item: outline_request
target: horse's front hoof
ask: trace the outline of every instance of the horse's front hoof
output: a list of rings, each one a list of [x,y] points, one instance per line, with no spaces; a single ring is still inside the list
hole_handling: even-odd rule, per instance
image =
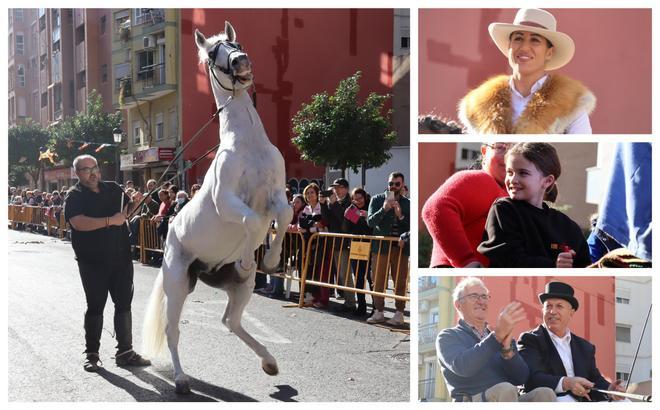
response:
[[[276,253],[269,250],[265,255],[262,264],[262,268],[265,273],[274,273],[278,266],[280,259],[280,253]]]
[[[273,376],[278,375],[279,371],[277,364],[275,361],[271,362],[267,362],[265,359],[263,362],[262,360],[262,368],[266,374]]]
[[[176,394],[190,394],[191,392],[189,382],[186,380],[182,380],[178,381],[175,381],[175,390]]]

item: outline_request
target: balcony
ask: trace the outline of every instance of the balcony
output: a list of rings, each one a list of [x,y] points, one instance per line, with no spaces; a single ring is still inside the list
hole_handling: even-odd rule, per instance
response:
[[[87,59],[86,54],[86,47],[87,43],[84,41],[75,46],[76,48],[75,67],[76,73],[86,70],[86,63]]]
[[[52,54],[51,62],[51,71],[52,83],[57,83],[61,82],[62,69],[61,64],[62,66],[61,58],[62,54],[59,52]]]
[[[154,87],[165,84],[165,68],[164,63],[160,63],[142,67],[138,72],[138,81],[140,81],[143,89],[153,88]]]
[[[142,9],[144,13],[136,17],[135,25],[153,25],[164,22],[164,9]]]
[[[431,401],[435,399],[435,392],[436,378],[430,378],[426,379],[419,380],[418,385],[418,392],[420,401]]]
[[[435,349],[435,340],[437,336],[438,332],[438,323],[433,323],[425,325],[419,326],[418,331],[418,339],[420,354],[422,350],[430,350]]]

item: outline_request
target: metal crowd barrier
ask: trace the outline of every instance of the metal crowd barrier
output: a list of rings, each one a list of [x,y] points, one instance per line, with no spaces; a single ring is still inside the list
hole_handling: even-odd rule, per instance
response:
[[[65,236],[67,228],[63,213],[61,207],[43,207],[24,205],[8,205],[8,214],[9,224],[12,229],[17,229],[19,224],[45,230],[50,235],[56,230],[61,239]],[[59,217],[55,216],[59,213]]]
[[[289,298],[293,281],[299,281],[305,262],[306,255],[305,250],[305,241],[302,233],[296,232],[286,232],[283,242],[280,260],[275,271],[271,273],[264,272],[262,264],[263,258],[269,246],[276,234],[276,230],[270,230],[263,245],[258,248],[256,252],[257,272],[281,278],[285,281],[286,298]]]
[[[355,235],[332,233],[315,233],[309,239],[307,243],[305,263],[302,274],[299,307],[304,307],[304,300],[305,288],[310,285],[372,295],[410,302],[409,289],[409,256],[404,254],[403,248],[398,246],[399,238],[395,237]],[[370,290],[356,287],[352,272],[357,264],[365,264],[365,274],[371,273],[374,284],[374,290]],[[333,263],[337,267],[336,272],[344,269],[346,273],[341,284],[338,272],[334,283],[330,274]],[[392,285],[390,286],[390,274],[392,279]],[[368,282],[365,277],[364,284]]]
[[[144,264],[148,263],[147,251],[163,253],[163,242],[157,232],[157,223],[152,221],[149,217],[141,217],[139,222],[138,243],[136,246],[140,251],[140,262]]]

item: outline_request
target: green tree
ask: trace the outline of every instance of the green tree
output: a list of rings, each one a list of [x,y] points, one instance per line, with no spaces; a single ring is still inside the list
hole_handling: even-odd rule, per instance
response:
[[[121,112],[109,113],[103,111],[103,100],[96,90],[92,90],[88,98],[87,113],[81,112],[52,127],[51,132],[52,137],[49,146],[51,150],[56,152],[60,160],[66,165],[71,165],[75,157],[82,154],[94,155],[100,165],[114,165],[116,155],[113,138],[113,129],[120,127],[122,120]],[[95,150],[99,147],[98,143],[106,143],[114,145],[96,153]],[[97,143],[80,150],[82,142],[88,142]]]
[[[342,170],[342,176],[345,176],[345,169],[351,169],[357,173],[360,167],[364,169],[379,167],[392,157],[389,151],[397,135],[391,128],[390,123],[391,109],[383,115],[384,105],[390,96],[370,93],[361,105],[358,100],[360,71],[341,81],[332,96],[325,92],[312,96],[311,102],[303,105],[293,118],[293,143],[301,153],[302,159],[311,161],[318,165],[329,166]]]
[[[29,121],[24,124],[20,124],[9,129],[8,134],[8,150],[9,180],[10,184],[22,185],[28,182],[24,177],[27,172],[30,176],[35,184],[38,180],[42,169],[42,163],[39,159],[40,155],[40,151],[44,150],[50,138],[49,130],[42,128],[39,124]]]

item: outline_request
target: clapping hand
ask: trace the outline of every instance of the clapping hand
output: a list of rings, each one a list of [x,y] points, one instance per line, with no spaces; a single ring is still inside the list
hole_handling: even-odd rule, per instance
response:
[[[515,325],[526,319],[526,314],[520,303],[514,301],[505,306],[500,313],[497,319],[495,330],[495,337],[502,345],[504,349],[509,348],[512,338],[512,332]]]

